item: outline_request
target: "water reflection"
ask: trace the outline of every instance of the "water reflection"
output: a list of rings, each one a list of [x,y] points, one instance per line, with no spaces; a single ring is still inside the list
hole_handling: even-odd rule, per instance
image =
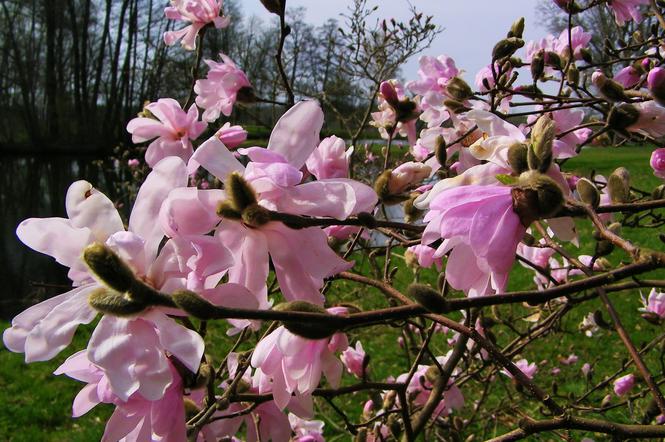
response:
[[[93,157],[41,156],[0,156],[0,204],[2,236],[0,255],[0,285],[3,289],[0,296],[0,317],[9,319],[28,306],[37,302],[65,291],[69,284],[66,274],[66,268],[58,264],[51,258],[30,249],[19,241],[15,233],[16,226],[24,219],[32,217],[66,217],[64,205],[66,191],[70,184],[79,179],[86,179],[109,196],[112,200],[116,201],[113,183],[119,180],[118,172],[108,164],[104,165],[101,161]]]

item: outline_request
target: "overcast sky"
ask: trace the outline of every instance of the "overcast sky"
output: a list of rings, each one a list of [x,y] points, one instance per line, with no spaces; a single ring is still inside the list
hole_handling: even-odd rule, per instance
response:
[[[514,20],[523,15],[526,20],[524,40],[541,38],[547,31],[539,25],[540,20],[536,20],[536,10],[537,0],[411,0],[412,4],[423,13],[434,16],[434,23],[444,28],[430,47],[421,54],[434,56],[445,54],[455,59],[457,67],[466,71],[466,80],[472,81],[477,71],[489,63],[492,48],[499,39],[503,38]],[[302,6],[306,8],[305,21],[314,25],[322,24],[329,18],[341,19],[340,14],[345,12],[352,1],[348,0],[287,0],[287,8]],[[407,0],[368,0],[370,5],[381,4],[376,15],[382,18],[408,19],[409,15]],[[265,11],[259,0],[242,0],[241,5],[245,16],[254,14],[267,21],[277,17]],[[418,64],[416,55],[403,68],[404,79],[414,79],[417,75]]]

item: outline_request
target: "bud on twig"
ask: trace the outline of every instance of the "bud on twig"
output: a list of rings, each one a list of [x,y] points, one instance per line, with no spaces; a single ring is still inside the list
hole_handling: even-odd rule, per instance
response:
[[[88,297],[88,303],[96,310],[102,313],[120,317],[131,316],[141,312],[150,306],[132,299],[127,294],[123,294],[104,288],[99,288],[90,293]]]
[[[507,35],[507,37],[515,37],[520,39],[522,38],[525,24],[525,20],[524,17],[522,17],[518,19],[512,24],[510,29]]]
[[[308,339],[315,340],[328,338],[338,331],[339,327],[328,322],[320,322],[322,323],[310,322],[282,321],[285,328],[290,332],[298,336]],[[332,316],[324,308],[305,301],[292,301],[276,305],[274,310],[278,311],[293,312],[305,312],[318,313]]]
[[[515,174],[518,175],[528,170],[529,170],[528,162],[527,158],[528,152],[528,148],[526,144],[522,143],[516,143],[509,147],[507,157],[508,162],[512,169]]]
[[[217,316],[215,314],[217,307],[194,292],[186,290],[182,290],[172,293],[171,297],[177,307],[183,310],[189,315],[199,319],[206,320],[213,319]]]
[[[542,77],[544,70],[545,64],[544,55],[544,51],[542,50],[535,54],[532,58],[530,68],[531,73],[534,83],[538,81]]]
[[[627,169],[623,167],[619,167],[609,176],[607,185],[609,194],[612,202],[615,203],[624,203],[630,201],[630,175]]]
[[[607,125],[611,128],[617,130],[625,129],[638,121],[640,114],[638,109],[634,105],[626,103],[622,103],[614,106],[610,111],[607,118]]]
[[[520,38],[514,37],[511,37],[500,40],[494,47],[492,53],[492,60],[498,60],[503,58],[512,56],[518,49],[524,46],[524,41]]]
[[[423,284],[411,284],[407,289],[407,294],[415,300],[419,304],[429,311],[435,313],[444,313],[446,306],[446,301],[440,294],[440,293],[427,285]]]
[[[83,251],[83,260],[94,274],[107,286],[118,292],[126,292],[130,290],[136,279],[134,273],[124,261],[111,249],[107,246],[101,243],[94,243],[87,246]]]
[[[554,123],[548,115],[544,114],[537,121],[532,130],[531,137],[531,144],[527,154],[527,160],[529,168],[533,170],[537,170],[543,173],[549,169],[552,161],[552,148],[556,130]]]
[[[594,209],[597,208],[600,202],[600,193],[596,186],[589,179],[585,178],[580,178],[576,184],[576,189],[580,197],[581,201],[593,207]]]

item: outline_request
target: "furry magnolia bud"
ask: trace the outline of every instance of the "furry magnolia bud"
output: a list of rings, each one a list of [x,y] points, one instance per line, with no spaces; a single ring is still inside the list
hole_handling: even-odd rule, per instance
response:
[[[615,203],[624,203],[630,201],[630,175],[627,169],[623,167],[619,167],[609,176],[607,185],[609,194],[612,202]]]
[[[257,203],[257,198],[253,189],[243,176],[237,172],[232,172],[225,182],[225,192],[229,197],[230,207],[239,213],[242,213],[245,208],[249,206]]]
[[[216,317],[215,313],[217,312],[218,308],[194,292],[186,290],[180,290],[182,291],[177,291],[171,294],[171,298],[177,307],[181,309],[191,316],[204,320],[214,319]]]
[[[94,274],[107,286],[118,292],[126,292],[130,290],[136,279],[133,271],[111,248],[101,243],[94,243],[87,246],[83,251],[83,260]]]
[[[592,83],[596,86],[603,97],[612,102],[623,101],[629,101],[629,99],[626,95],[623,87],[620,83],[608,78],[600,71],[597,71],[592,74]]]
[[[102,313],[122,317],[135,315],[146,309],[148,305],[130,298],[127,294],[123,294],[106,288],[98,288],[90,293],[88,297],[88,302],[90,306]]]
[[[544,51],[541,50],[535,54],[532,58],[530,68],[531,73],[534,83],[538,81],[542,77],[544,70],[545,64],[544,55]]]
[[[528,146],[523,143],[515,143],[509,147],[507,157],[508,162],[512,169],[515,174],[518,175],[528,170],[529,170],[527,155],[528,155]]]
[[[515,21],[512,25],[507,35],[507,37],[515,37],[520,39],[522,38],[525,25],[525,17],[521,17]]]
[[[607,125],[611,128],[617,130],[625,129],[637,122],[640,116],[639,110],[634,105],[626,103],[622,103],[614,106],[610,111],[607,118]]]
[[[579,71],[574,63],[571,63],[569,66],[566,74],[568,83],[572,85],[578,85],[579,81],[580,75]]]
[[[451,112],[454,114],[458,114],[466,112],[472,109],[470,108],[459,101],[452,99],[446,99],[443,103],[446,108]]]
[[[513,188],[512,192],[513,200],[513,210],[519,215],[523,225],[528,227],[535,219],[548,218],[557,213],[563,204],[564,199],[562,190],[553,179],[536,171],[529,171],[521,174],[518,180],[518,187]]]
[[[242,211],[241,218],[244,224],[248,226],[257,228],[268,223],[271,219],[270,213],[267,209],[263,207],[258,204],[251,204]],[[293,228],[292,224],[288,226]]]
[[[492,53],[492,59],[496,60],[511,56],[520,48],[524,46],[525,42],[521,38],[515,37],[510,37],[500,40],[494,47]]]
[[[328,338],[339,330],[338,326],[329,322],[310,322],[282,321],[285,328],[290,332],[296,335],[307,339],[316,340]],[[277,305],[273,310],[288,312],[304,312],[317,313],[334,317],[327,312],[324,308],[305,301],[293,301],[284,303]]]
[[[531,132],[531,144],[527,154],[527,160],[529,168],[533,170],[537,170],[543,173],[549,169],[552,161],[552,148],[554,139],[556,132],[555,125],[553,121],[549,116],[545,114],[538,119]]]
[[[435,138],[435,150],[434,148],[435,157],[441,166],[445,166],[447,159],[447,153],[445,140],[443,136],[440,135]]]
[[[407,294],[415,300],[419,304],[429,311],[435,313],[443,313],[446,308],[446,301],[440,294],[440,293],[429,286],[424,284],[411,284],[407,289]]]
[[[461,102],[470,98],[473,94],[473,92],[469,85],[464,80],[459,77],[454,77],[446,84],[446,89],[450,95],[455,99]]]
[[[585,178],[580,178],[576,184],[576,189],[580,197],[581,201],[592,206],[593,208],[597,208],[600,202],[600,193],[596,186],[589,179]]]

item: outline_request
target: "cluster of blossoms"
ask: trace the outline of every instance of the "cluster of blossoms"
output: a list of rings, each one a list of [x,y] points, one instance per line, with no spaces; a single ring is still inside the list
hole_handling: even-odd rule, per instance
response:
[[[476,75],[476,92],[461,78],[462,72],[449,56],[421,57],[418,79],[402,85],[392,78],[379,84],[378,111],[371,114],[373,124],[388,142],[384,167],[372,187],[350,176],[355,148],[336,136],[320,139],[325,115],[317,100],[301,100],[285,112],[275,124],[266,147],[242,147],[248,132],[228,122],[203,134],[223,116],[231,116],[235,104],[255,99],[249,78],[226,54],[220,54],[221,62],[206,60],[208,75],[193,84],[194,99],[186,107],[168,97],[149,104],[126,125],[134,143],[149,142],[144,160],[151,170],[138,192],[126,226],[111,200],[84,180],[69,187],[65,202],[67,218],[26,219],[18,227],[17,236],[29,247],[68,267],[73,289],[31,307],[14,318],[2,337],[8,350],[24,353],[26,362],[50,360],[70,345],[77,327],[98,320],[86,349],[74,353],[56,371],[86,384],[74,400],[73,415],[78,418],[101,402],[115,407],[104,434],[104,440],[145,441],[226,440],[323,441],[323,422],[314,419],[314,396],[322,384],[338,390],[345,371],[364,385],[369,384],[369,357],[359,340],[353,348],[344,329],[286,320],[269,328],[251,351],[229,353],[218,371],[205,351],[204,326],[198,328],[187,318],[228,320],[227,335],[243,338],[262,329],[261,316],[247,312],[317,313],[331,322],[352,319],[356,306],[334,305],[324,288],[328,279],[354,268],[354,262],[336,252],[330,244],[365,238],[370,246],[379,242],[364,230],[376,228],[387,207],[402,204],[404,217],[422,235],[414,239],[394,235],[406,246],[405,261],[414,268],[436,269],[441,276],[441,290],[428,292],[432,302],[413,296],[428,312],[439,313],[447,301],[439,295],[453,288],[466,300],[505,294],[516,259],[533,272],[538,295],[588,273],[609,270],[600,239],[595,254],[555,258],[561,243],[579,246],[575,221],[562,210],[566,202],[592,207],[628,201],[631,190],[626,171],[587,178],[564,174],[560,166],[596,136],[585,112],[560,102],[536,104],[533,115],[517,126],[505,119],[513,94],[495,97],[495,87],[509,89],[520,66],[512,58],[524,44],[519,22],[495,49],[491,63]],[[455,333],[446,342],[456,349],[427,355],[432,365],[422,363],[423,349],[409,371],[385,380],[388,387],[366,404],[363,415],[375,428],[366,440],[382,440],[395,433],[393,415],[407,415],[409,407],[432,410],[426,421],[445,418],[464,409],[461,368],[443,369],[456,358],[458,344],[482,363],[491,359],[487,350]],[[592,84],[614,104],[603,127],[655,137],[665,136],[665,72],[649,57],[611,78],[601,72],[593,73]],[[556,36],[526,43],[524,58],[531,67],[533,85],[574,70],[588,63],[589,33],[575,26]],[[183,29],[165,33],[164,42],[194,49],[200,30],[209,25],[219,28],[229,25],[217,0],[173,0],[166,17],[191,23]],[[540,365],[522,358],[496,371],[518,382],[533,381]],[[665,294],[652,290],[641,311],[654,323],[665,319]],[[637,0],[609,2],[618,23],[640,19]],[[411,159],[389,169],[390,144],[396,136],[407,137]],[[464,319],[474,337],[491,342],[490,326],[468,310]],[[665,178],[665,148],[654,150],[650,163],[657,177]],[[635,376],[631,373],[614,381],[615,395],[624,396],[635,386]],[[579,328],[590,337],[600,329],[596,314],[588,314]],[[600,214],[598,224],[613,234],[619,227],[610,214]],[[631,89],[654,98],[635,102],[627,98]],[[573,354],[558,359],[563,366],[574,366],[579,358]],[[408,334],[426,336],[422,329],[408,322]],[[430,331],[446,334],[452,330],[438,326]],[[590,378],[591,365],[583,364],[582,372]],[[256,401],[249,407],[242,405],[249,396]],[[391,280],[387,263],[383,284]],[[129,167],[137,167],[140,160],[130,159]],[[569,11],[572,1],[558,3]],[[285,302],[276,304],[278,290]]]

